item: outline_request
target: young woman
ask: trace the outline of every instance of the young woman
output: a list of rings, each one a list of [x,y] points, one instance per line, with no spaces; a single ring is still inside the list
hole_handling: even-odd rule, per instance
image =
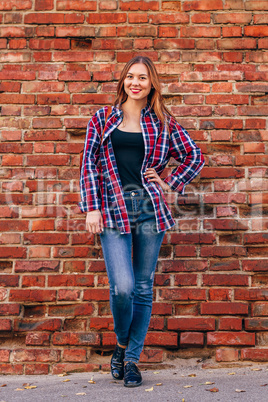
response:
[[[166,231],[175,225],[170,209],[165,199],[164,193],[172,190],[184,194],[185,187],[200,171],[204,164],[203,155],[187,132],[176,120],[163,103],[158,75],[154,64],[148,57],[136,56],[124,66],[118,83],[116,99],[109,115],[106,106],[97,111],[88,124],[84,150],[80,181],[81,195],[80,210],[87,213],[86,226],[90,233],[99,233],[110,287],[110,305],[114,321],[114,326],[117,342],[111,361],[111,373],[114,378],[119,380],[124,378],[124,385],[128,387],[140,386],[142,382],[141,374],[137,366],[151,317],[154,274],[161,245]],[[171,156],[181,163],[163,181],[160,177]]]

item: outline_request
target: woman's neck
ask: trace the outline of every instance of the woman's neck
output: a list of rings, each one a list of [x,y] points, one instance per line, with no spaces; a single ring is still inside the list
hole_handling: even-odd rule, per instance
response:
[[[124,111],[129,115],[135,116],[139,118],[141,113],[141,110],[146,106],[147,102],[147,98],[139,100],[134,100],[128,97],[127,101],[122,105],[123,111]]]

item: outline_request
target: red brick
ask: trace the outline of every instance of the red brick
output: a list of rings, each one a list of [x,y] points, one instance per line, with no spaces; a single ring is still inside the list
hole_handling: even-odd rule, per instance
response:
[[[115,24],[126,23],[127,19],[127,14],[125,13],[101,13],[97,14],[93,13],[87,17],[87,23],[90,24]]]
[[[240,318],[230,317],[232,318],[226,317],[221,317],[219,320],[219,330],[226,330],[230,331],[235,330],[241,331],[242,329],[242,319]]]
[[[242,260],[242,264],[243,270],[248,271],[267,271],[268,269],[268,260],[266,259],[259,259],[257,260]]]
[[[20,313],[21,308],[20,304],[10,303],[4,303],[0,304],[0,316],[19,315]],[[2,290],[5,291],[5,289]]]
[[[262,288],[264,289],[234,289],[234,299],[237,300],[268,300],[268,289]]]
[[[140,362],[143,363],[161,363],[163,360],[163,350],[157,349],[144,349],[141,354],[140,358]]]
[[[184,1],[182,9],[184,11],[198,10],[200,11],[215,10],[219,10],[223,9],[223,4],[222,0],[201,0],[203,1],[197,0],[192,1],[187,0],[189,1]]]
[[[160,289],[159,292],[159,299],[162,300],[206,300],[206,290],[204,289],[190,289],[184,288],[182,289]]]
[[[163,346],[167,347],[168,346],[173,347],[177,347],[178,343],[178,338],[177,333],[171,332],[148,332],[145,339],[145,345],[158,346]]]
[[[9,362],[9,358],[11,351],[12,350],[4,349],[0,349],[0,362]]]
[[[211,289],[209,289],[209,300],[216,301],[226,301],[231,300],[232,296],[232,289],[213,288]]]
[[[59,289],[58,291],[58,295],[57,299],[60,301],[76,301],[80,300],[80,292],[79,290],[67,289]]]
[[[23,364],[15,364],[4,363],[0,364],[0,373],[4,375],[10,374],[17,375],[22,375],[23,373]]]
[[[0,286],[17,287],[19,284],[19,277],[14,275],[6,275],[8,274],[1,275],[0,273]]]
[[[238,274],[203,274],[203,285],[206,286],[248,286],[249,284],[249,279],[248,275]]]
[[[253,303],[251,307],[252,311],[252,315],[255,316],[268,316],[268,302],[255,302],[257,303]]]
[[[2,0],[0,6],[0,10],[4,10],[6,11],[15,9],[18,10],[24,10],[31,9],[32,7],[32,1],[30,0]]]
[[[222,348],[216,350],[216,361],[219,362],[226,362],[237,361],[238,359],[238,351],[237,349],[229,348]]]
[[[63,350],[63,360],[69,362],[86,362],[86,349],[67,349]]]
[[[104,332],[102,335],[102,345],[105,346],[115,346],[117,342],[116,340],[116,336],[114,332]]]
[[[235,302],[237,303],[227,302],[208,302],[204,303],[201,303],[201,314],[224,315],[224,314],[233,315],[241,315],[248,314],[248,305],[247,303],[243,303]]]
[[[82,2],[78,0],[58,0],[57,3],[57,10],[61,10],[60,11],[64,10],[68,11],[72,10],[85,11],[96,11],[97,9],[97,1],[85,0],[87,1]]]
[[[165,260],[167,261],[162,260],[161,263],[162,268],[162,272],[183,272],[202,271],[206,271],[208,267],[208,263],[207,260],[184,260],[178,259],[180,260]]]
[[[174,286],[192,286],[197,285],[197,275],[195,274],[176,274],[174,277]]]
[[[152,313],[152,314],[163,315],[171,315],[172,313],[172,305],[167,303],[159,303],[153,302]]]
[[[132,0],[128,1],[124,1],[120,0],[120,9],[123,11],[148,11],[146,10],[158,11],[159,9],[159,2],[154,0],[144,1],[137,0],[135,1]]]
[[[258,331],[267,330],[268,328],[268,319],[266,318],[245,318],[245,329],[248,330]]]
[[[22,287],[45,287],[45,276],[23,276],[22,279]]]
[[[100,366],[99,364],[81,363],[57,363],[53,365],[52,374],[56,375],[66,373],[79,372],[77,373],[86,372],[98,371]]]
[[[43,261],[16,261],[15,264],[15,272],[58,272],[60,267],[60,265],[59,261],[53,261],[45,260]]]
[[[203,333],[193,332],[185,332],[180,334],[180,346],[183,347],[193,347],[195,346],[202,347],[204,343],[204,335]]]
[[[16,362],[36,361],[45,362],[56,362],[60,360],[60,350],[50,349],[16,349],[12,351],[12,360]]]
[[[12,329],[12,324],[11,320],[7,319],[0,319],[0,331],[11,331]]]
[[[80,274],[76,275],[70,274],[72,275],[66,275],[60,274],[62,275],[57,275],[49,276],[48,279],[48,286],[51,287],[63,287],[61,286],[79,287],[84,286],[82,287],[94,286],[94,276],[92,275],[82,275]]]
[[[66,332],[55,332],[52,337],[52,341],[54,345],[80,345],[95,346],[99,346],[100,344],[100,337],[97,333],[89,332],[74,333]]]
[[[0,250],[0,257],[3,258],[26,258],[26,248],[18,247],[1,247]]]
[[[15,319],[14,322],[14,331],[55,331],[60,329],[62,324],[62,320],[60,319],[43,319],[45,320],[39,318],[38,320],[28,319],[27,318],[23,319]]]
[[[182,317],[184,318],[168,318],[168,322],[167,326],[169,330],[183,330],[181,331],[189,330],[198,331],[202,330],[204,331],[215,330],[215,319],[213,318],[193,317],[195,318]]]
[[[96,300],[100,301],[104,301],[109,300],[109,289],[85,289],[84,292],[83,300],[96,301]]]
[[[80,303],[78,304],[70,304],[49,306],[48,311],[48,315],[51,316],[56,316],[60,315],[65,316],[88,316],[92,315],[94,311],[94,307],[93,304],[89,303]]]
[[[25,16],[24,20],[25,24],[64,24],[64,14],[56,13],[30,13],[26,15]]]
[[[225,333],[217,332],[209,332],[207,335],[207,345],[247,345],[254,346],[255,344],[255,334],[243,332],[234,333],[230,332],[223,332]]]
[[[112,331],[114,326],[113,325],[113,318],[101,317],[91,317],[90,322],[90,328],[94,328],[96,330],[106,329],[110,331]]]
[[[26,334],[26,338],[25,343],[27,345],[41,346],[45,346],[49,345],[50,335],[51,334],[45,333],[41,333],[29,332]]]
[[[40,11],[48,10],[52,10],[54,7],[54,0],[35,0],[35,10]]]
[[[45,375],[49,374],[49,372],[50,364],[44,364],[39,363],[35,364],[25,364],[25,375],[41,375],[45,374]]]
[[[12,289],[10,290],[10,294],[9,301],[38,302],[51,301],[55,301],[56,299],[56,291],[54,290],[32,289],[34,290],[22,289]]]
[[[241,360],[246,360],[262,362],[267,362],[268,358],[268,348],[253,349],[249,348],[251,349],[241,349]]]

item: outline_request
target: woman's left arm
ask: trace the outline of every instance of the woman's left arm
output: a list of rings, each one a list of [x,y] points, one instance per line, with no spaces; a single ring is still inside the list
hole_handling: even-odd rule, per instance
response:
[[[165,183],[168,184],[171,189],[180,193],[184,194],[186,185],[188,184],[196,177],[203,167],[205,162],[204,157],[200,149],[191,138],[188,133],[177,121],[173,122],[170,132],[170,138],[169,153],[171,157],[180,162],[180,165],[173,169],[170,175],[167,176],[164,180]]]
[[[169,156],[182,163],[174,169],[163,181],[153,168],[149,168],[146,170],[145,177],[150,181],[158,182],[158,184],[162,187],[163,191],[176,191],[184,194],[186,185],[190,183],[199,173],[204,165],[204,158],[200,149],[190,137],[188,133],[178,122],[173,120],[170,125],[169,155]]]

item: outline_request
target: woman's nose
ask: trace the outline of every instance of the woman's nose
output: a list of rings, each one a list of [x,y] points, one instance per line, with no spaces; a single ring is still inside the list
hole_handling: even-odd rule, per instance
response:
[[[133,82],[134,85],[138,85],[139,83],[139,81],[137,77],[134,77]]]

